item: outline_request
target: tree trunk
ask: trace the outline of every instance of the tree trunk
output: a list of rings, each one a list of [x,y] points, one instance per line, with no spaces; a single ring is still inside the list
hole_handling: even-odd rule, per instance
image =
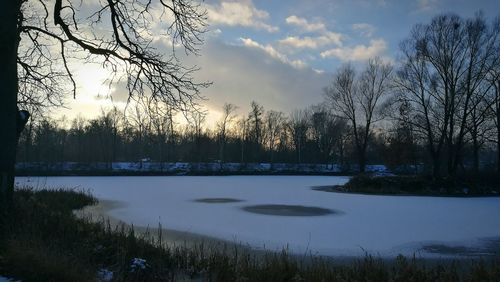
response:
[[[366,160],[365,153],[360,150],[359,153],[358,160],[359,168],[359,172],[361,173],[365,173],[366,169]]]
[[[497,137],[497,141],[496,139],[497,145],[497,173],[500,174],[500,103],[499,98],[500,100],[500,81],[496,81],[494,82],[495,88],[495,105],[496,117]]]
[[[497,173],[500,174],[500,128],[497,128]]]
[[[439,157],[434,157],[433,155],[433,179],[436,180],[440,179],[441,173],[441,169]]]
[[[339,146],[339,152],[340,164],[342,168],[343,168],[345,164],[344,153],[344,141],[341,139],[344,137],[340,137]]]
[[[500,82],[498,82],[498,88],[496,85],[496,81],[495,83],[495,103],[496,121],[497,137],[496,141],[497,153],[497,172],[500,176],[500,100],[499,102],[500,96]]]
[[[14,183],[14,169],[16,158],[17,132],[16,126],[17,120],[17,95],[18,91],[17,68],[17,52],[19,41],[17,26],[18,14],[20,10],[20,3],[16,0],[10,0],[8,1],[1,1],[0,8],[0,17],[2,20],[0,27],[0,90],[0,130],[1,134],[0,143],[0,197],[8,203],[11,201]]]
[[[365,173],[366,169],[366,161],[367,141],[368,135],[365,135],[365,139],[366,138],[363,142],[365,142],[357,147],[358,155],[359,172],[362,174]]]
[[[447,144],[447,149],[446,153],[447,159],[447,171],[448,177],[452,177],[452,179],[455,175],[453,168],[453,155],[454,147],[452,141],[448,141]],[[449,136],[448,137],[449,139]]]
[[[241,150],[240,163],[241,165],[244,161],[244,141],[242,140],[240,140]]]
[[[474,129],[473,132],[473,170],[476,175],[479,173],[479,144],[477,134],[477,130]]]
[[[301,162],[301,141],[299,137],[298,142],[298,144],[296,148],[297,156],[297,163],[300,164]]]

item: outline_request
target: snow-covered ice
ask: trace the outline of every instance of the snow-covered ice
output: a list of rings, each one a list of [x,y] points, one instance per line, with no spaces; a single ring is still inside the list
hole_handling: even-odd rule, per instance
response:
[[[309,253],[336,256],[359,256],[367,252],[385,257],[401,254],[429,257],[434,255],[419,250],[425,245],[441,245],[479,247],[483,239],[500,239],[500,198],[468,198],[358,195],[315,191],[310,187],[341,184],[347,181],[349,177],[317,176],[181,176],[160,177],[18,177],[15,182],[41,187],[60,187],[88,189],[99,199],[124,202],[123,206],[109,211],[109,215],[125,222],[132,223],[136,226],[158,226],[159,222],[164,228],[195,233],[266,249],[279,250],[284,247],[295,253]],[[291,216],[265,215],[246,212],[242,208],[246,206],[267,204],[309,206],[329,209],[340,212],[321,216]],[[195,199],[226,198],[243,200],[220,203],[199,202]]]

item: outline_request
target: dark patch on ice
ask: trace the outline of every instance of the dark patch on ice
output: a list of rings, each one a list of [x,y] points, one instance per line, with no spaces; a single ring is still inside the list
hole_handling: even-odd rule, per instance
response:
[[[231,198],[202,198],[194,200],[195,202],[206,203],[229,203],[242,202],[243,200]]]
[[[467,254],[476,253],[478,252],[478,249],[464,246],[450,246],[442,244],[432,244],[430,245],[426,245],[422,247],[422,251],[423,250],[429,253],[448,255],[463,255]]]
[[[259,214],[269,215],[288,216],[320,216],[330,214],[340,214],[340,212],[324,208],[308,206],[294,205],[268,204],[260,205],[248,206],[241,208],[248,212]]]
[[[500,258],[500,238],[484,238],[480,240],[481,244],[473,247],[469,246],[451,245],[439,244],[435,244],[423,245],[422,250],[429,253],[447,255],[452,255],[470,257],[491,257]]]
[[[315,186],[311,187],[311,189],[316,191],[331,192],[349,192],[343,187],[345,186],[339,185],[333,185],[329,186]]]

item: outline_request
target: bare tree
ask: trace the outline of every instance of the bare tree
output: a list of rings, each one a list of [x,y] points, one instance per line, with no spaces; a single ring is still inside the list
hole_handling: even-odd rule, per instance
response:
[[[305,147],[307,139],[307,133],[310,127],[309,123],[309,119],[308,112],[304,110],[294,110],[290,115],[288,126],[291,134],[292,140],[296,154],[296,162],[301,163],[303,159],[302,156],[303,148]]]
[[[314,158],[318,161],[321,161],[325,163],[332,162],[336,144],[338,145],[342,136],[345,132],[345,121],[342,119],[335,116],[332,112],[327,110],[324,104],[311,107],[311,137],[314,141],[318,155]]]
[[[191,135],[193,139],[195,148],[194,152],[197,158],[197,161],[200,162],[201,160],[202,155],[201,148],[201,140],[203,133],[203,126],[206,120],[207,113],[200,111],[195,111],[191,113],[188,119]]]
[[[460,82],[460,86],[461,100],[459,100],[460,106],[458,113],[459,114],[458,135],[455,140],[453,155],[449,157],[451,160],[452,166],[449,172],[453,176],[456,172],[457,168],[461,161],[465,135],[467,134],[467,123],[471,120],[472,116],[477,126],[471,127],[477,131],[472,135],[476,137],[475,150],[479,150],[478,129],[484,122],[481,121],[488,107],[484,105],[484,97],[487,95],[490,85],[485,86],[487,76],[491,68],[500,62],[497,57],[498,48],[498,44],[500,37],[500,23],[498,20],[491,25],[487,24],[481,13],[479,13],[474,18],[468,19],[464,22],[465,51],[464,53],[465,73],[463,78]]]
[[[389,115],[397,117],[393,121],[393,125],[389,130],[386,138],[387,142],[384,157],[386,165],[392,168],[399,168],[406,167],[405,169],[408,173],[410,169],[409,165],[413,165],[413,169],[417,172],[417,145],[412,117],[412,111],[411,104],[406,101],[398,101],[397,108],[390,108],[390,110],[396,112]]]
[[[170,145],[168,141],[173,139],[173,122],[174,109],[167,104],[162,103],[158,103],[151,99],[147,102],[147,113],[149,117],[149,120],[154,131],[154,136],[155,142],[158,148],[158,154],[157,158],[162,164],[163,167],[163,161],[165,161],[165,155],[168,155],[168,151],[169,147],[165,148],[166,145]]]
[[[286,119],[283,113],[281,112],[271,110],[266,113],[264,120],[264,125],[265,131],[264,129],[265,135],[264,133],[265,144],[270,152],[270,162],[273,163],[274,161],[274,154],[279,141],[280,134],[284,127]]]
[[[0,126],[3,131],[0,147],[0,187],[3,194],[10,194],[13,187],[17,123],[17,101],[37,103],[42,107],[49,103],[58,103],[57,94],[66,92],[66,85],[71,85],[69,90],[76,96],[76,84],[71,68],[71,64],[78,61],[97,62],[113,73],[109,81],[125,80],[130,97],[149,95],[155,100],[172,106],[182,111],[188,111],[196,105],[200,87],[206,87],[208,83],[198,83],[193,80],[192,73],[197,69],[182,66],[174,53],[178,45],[188,54],[196,53],[202,41],[200,36],[205,30],[206,15],[195,2],[184,0],[159,1],[145,0],[101,0],[83,9],[84,2],[64,0],[45,1],[33,0],[14,0],[0,2],[0,62],[2,66],[0,73],[0,83],[2,87],[0,98]],[[159,21],[168,24],[162,35],[172,42],[172,52],[166,56],[156,51],[153,41],[154,24]],[[35,91],[36,97],[29,96],[27,91]],[[46,101],[40,97],[47,97]]]
[[[242,163],[246,162],[245,156],[246,150],[246,144],[248,143],[249,137],[249,129],[250,127],[249,122],[247,118],[239,118],[237,122],[236,133],[238,137],[240,144],[240,163]]]
[[[492,87],[490,101],[490,108],[492,112],[494,125],[496,133],[495,140],[497,152],[497,173],[500,173],[500,69],[497,65],[491,69],[488,77],[488,81]],[[500,48],[496,56],[500,56]]]
[[[476,94],[471,98],[470,105],[470,112],[467,118],[467,121],[465,125],[466,137],[470,137],[470,141],[472,146],[473,160],[473,171],[477,174],[480,168],[480,151],[488,140],[491,140],[490,134],[492,135],[494,126],[491,121],[494,117],[491,107],[493,101],[489,100],[490,96]],[[490,92],[491,85],[483,84],[482,87],[478,89],[478,91],[485,94]],[[462,142],[467,143],[467,139]]]
[[[259,158],[261,145],[263,140],[262,141],[263,129],[263,120],[264,110],[263,106],[254,101],[252,101],[251,105],[251,109],[248,115],[249,127],[250,125],[249,132],[249,140],[251,143],[253,151],[253,155],[255,159]]]
[[[138,144],[138,159],[143,159],[145,155],[145,138],[147,137],[147,133],[151,127],[151,123],[150,116],[148,113],[148,100],[144,97],[142,97],[135,102],[135,103],[128,106],[125,111],[124,119],[127,126],[133,129],[134,137]]]
[[[441,168],[441,162],[442,150],[446,135],[446,126],[445,115],[446,107],[442,106],[443,99],[440,99],[437,93],[437,78],[431,71],[428,62],[422,53],[416,47],[421,44],[421,39],[424,35],[424,30],[423,26],[417,26],[411,31],[411,36],[400,44],[400,48],[402,53],[402,64],[397,73],[395,81],[398,90],[397,104],[407,104],[411,111],[410,116],[407,120],[411,122],[412,128],[419,136],[425,140],[426,147],[432,160],[433,177],[439,177]],[[404,122],[401,115],[397,115],[396,118]],[[400,113],[395,110],[392,113]]]
[[[225,103],[223,107],[223,114],[221,120],[217,124],[218,135],[219,143],[219,157],[222,165],[225,159],[225,146],[226,148],[228,130],[231,125],[234,121],[236,117],[235,112],[238,107],[233,104]]]
[[[380,120],[379,109],[384,96],[390,91],[390,80],[392,72],[392,65],[384,63],[378,58],[369,60],[365,69],[358,77],[353,66],[349,64],[342,66],[337,72],[334,77],[331,85],[325,89],[325,96],[327,101],[338,114],[347,119],[351,123],[358,160],[359,169],[362,174],[365,170],[366,164],[366,152],[373,124]]]
[[[116,161],[117,149],[117,141],[121,118],[121,114],[116,107],[115,107],[108,111],[101,109],[101,115],[96,119],[99,130],[99,137],[102,149],[102,155],[103,159],[111,170],[112,162]]]
[[[401,43],[402,59],[402,66],[398,73],[396,84],[400,91],[402,101],[410,103],[414,111],[414,128],[425,138],[427,147],[433,162],[433,175],[438,178],[441,168],[441,159],[445,154],[448,174],[453,177],[461,161],[465,137],[468,132],[468,123],[473,113],[479,119],[478,107],[480,102],[486,94],[484,84],[490,69],[499,61],[494,57],[498,50],[499,27],[497,19],[491,27],[487,25],[481,14],[476,15],[473,19],[464,20],[454,14],[446,14],[435,17],[430,24],[415,26],[409,38]]]
[[[70,135],[73,139],[75,145],[73,149],[75,150],[74,154],[77,156],[72,160],[76,161],[81,162],[83,161],[82,155],[83,157],[84,147],[84,141],[85,127],[87,123],[87,119],[86,121],[81,115],[79,115],[73,119],[71,123],[70,134]]]

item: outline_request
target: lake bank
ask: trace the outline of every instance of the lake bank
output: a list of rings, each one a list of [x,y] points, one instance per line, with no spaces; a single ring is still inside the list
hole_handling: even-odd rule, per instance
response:
[[[152,239],[152,241],[158,241],[161,236],[161,241],[166,247],[171,248],[181,247],[191,249],[199,247],[206,248],[207,251],[213,251],[225,253],[228,255],[233,255],[237,252],[250,254],[258,258],[274,253],[279,253],[279,250],[268,250],[264,248],[257,248],[243,242],[222,240],[217,238],[185,231],[179,231],[165,228],[160,225],[156,226],[142,226],[124,222],[110,215],[111,210],[121,208],[125,208],[126,204],[117,201],[101,200],[97,204],[87,206],[82,209],[73,211],[76,216],[80,218],[85,218],[95,222],[103,222],[110,225],[112,229],[128,228],[132,228],[138,237],[145,236]],[[500,259],[500,237],[487,239],[483,248],[478,247],[438,244],[432,244],[422,245],[422,248],[435,256],[417,257],[416,263],[423,265],[435,265],[451,263],[459,261],[467,261],[473,259],[492,260],[494,261]],[[304,263],[310,263],[315,259],[320,258],[326,262],[334,263],[337,265],[349,265],[364,258],[364,256],[338,256],[334,255],[324,256],[310,253],[300,254],[289,253],[290,257],[301,261]],[[397,257],[380,257],[375,254],[371,254],[377,259],[389,265],[393,265],[396,261]]]
[[[472,198],[402,197],[328,193],[312,190],[311,186],[339,185],[348,181],[348,177],[249,176],[187,177],[73,177],[19,178],[19,182],[41,187],[69,187],[87,190],[101,200],[112,200],[126,203],[126,208],[118,208],[107,212],[111,217],[140,226],[157,227],[159,223],[163,228],[197,234],[229,242],[241,242],[255,248],[281,252],[284,246],[293,254],[311,253],[318,256],[362,257],[368,253],[380,257],[395,257],[399,254],[421,258],[442,258],[455,256],[450,250],[467,250],[463,257],[489,243],[491,238],[499,238],[500,232],[495,216],[500,214],[500,200],[496,198]],[[290,216],[290,208],[300,212]]]

